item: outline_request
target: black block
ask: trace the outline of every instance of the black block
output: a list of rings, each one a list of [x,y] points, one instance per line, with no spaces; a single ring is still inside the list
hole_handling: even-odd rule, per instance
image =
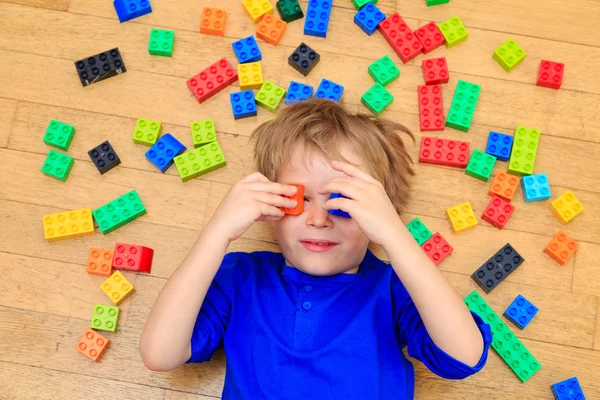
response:
[[[473,273],[472,277],[483,290],[488,293],[500,283],[518,267],[522,264],[524,260],[521,255],[508,243],[502,248],[483,265]]]
[[[87,86],[99,81],[109,78],[118,74],[126,73],[126,69],[118,48],[114,48],[114,49],[103,52],[88,58],[83,59],[75,62],[76,69],[78,73],[81,82],[83,86]]]
[[[320,55],[304,43],[301,43],[296,50],[292,53],[288,59],[288,63],[295,69],[303,75],[307,76],[308,74],[320,60]]]
[[[90,157],[101,174],[103,174],[120,164],[120,160],[118,156],[108,141],[106,141],[101,144],[88,152]]]

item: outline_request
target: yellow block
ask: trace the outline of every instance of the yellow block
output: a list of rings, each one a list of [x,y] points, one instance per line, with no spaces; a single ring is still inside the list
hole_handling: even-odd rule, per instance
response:
[[[549,207],[552,212],[564,226],[568,222],[579,214],[584,210],[583,206],[576,197],[569,189],[565,193],[550,203]]]
[[[452,230],[456,234],[475,227],[478,223],[472,208],[469,202],[466,202],[447,209],[446,212],[447,217],[450,221]]]
[[[100,287],[103,292],[116,304],[114,305],[119,305],[136,290],[131,283],[124,277],[120,271],[117,271],[104,281]]]
[[[261,63],[259,62],[253,62],[255,63],[238,64],[238,75],[240,87],[241,90],[260,89],[263,83],[263,77]]]
[[[242,4],[247,15],[251,18],[254,23],[256,23],[260,21],[264,15],[269,14],[273,14],[273,7],[271,3],[267,0],[242,0]]]
[[[76,210],[66,212],[44,215],[43,220],[44,238],[49,241],[53,241],[95,234],[91,207],[86,209]]]

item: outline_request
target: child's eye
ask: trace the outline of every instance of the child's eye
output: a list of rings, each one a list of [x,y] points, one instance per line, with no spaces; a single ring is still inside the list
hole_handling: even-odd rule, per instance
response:
[[[308,197],[304,197],[304,201],[309,201]]]

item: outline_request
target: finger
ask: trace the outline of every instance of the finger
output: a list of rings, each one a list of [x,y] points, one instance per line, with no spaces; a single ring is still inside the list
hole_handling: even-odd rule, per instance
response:
[[[254,199],[262,203],[276,207],[291,208],[295,208],[297,204],[297,200],[285,197],[275,194],[264,192],[254,192],[252,195]]]
[[[251,182],[269,182],[268,178],[267,178],[262,174],[259,172],[255,172],[243,178],[240,182],[248,183]]]
[[[341,178],[335,178],[324,183],[317,191],[319,194],[334,193],[339,193],[348,198],[358,200],[362,198],[362,195],[366,190],[355,185],[352,181]]]
[[[342,161],[332,160],[331,163],[333,169],[343,172],[348,175],[354,177],[365,180],[365,181],[373,183],[378,181],[374,178],[368,173],[351,164]]]
[[[249,183],[249,188],[254,191],[261,192],[266,192],[275,194],[280,195],[284,195],[290,197],[297,193],[297,189],[295,186],[273,182],[268,181],[266,182],[257,182]]]
[[[354,204],[354,200],[345,198],[339,197],[338,198],[330,199],[323,203],[322,208],[326,210],[336,210],[338,209],[344,211],[353,216]]]
[[[285,216],[285,212],[282,210],[276,207],[271,206],[266,204],[262,204],[261,209],[261,216],[257,219],[260,221],[269,221],[278,220]]]

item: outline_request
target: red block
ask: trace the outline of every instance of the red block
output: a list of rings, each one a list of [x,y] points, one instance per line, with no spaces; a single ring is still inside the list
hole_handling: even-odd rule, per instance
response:
[[[114,269],[150,273],[154,250],[147,247],[136,245],[117,243],[115,247],[112,265]]]
[[[404,64],[418,55],[423,52],[423,46],[417,37],[403,20],[397,11],[379,24],[378,28],[382,35]]]
[[[419,162],[424,163],[448,166],[453,167],[465,168],[468,164],[470,147],[469,143],[460,141],[436,138],[424,136],[422,137],[420,147]]]
[[[226,58],[221,59],[187,81],[187,85],[189,89],[195,96],[200,104],[217,93],[238,79],[237,73]]]
[[[424,243],[421,247],[425,252],[429,258],[433,261],[435,265],[439,265],[445,258],[452,254],[453,250],[452,246],[438,233],[436,232],[433,236]]]
[[[292,197],[284,196],[289,198],[297,200],[297,206],[294,208],[289,208],[279,207],[285,214],[290,215],[297,215],[301,214],[304,210],[304,186],[291,184],[297,188],[296,194]]]
[[[429,23],[414,31],[418,39],[422,45],[425,54],[437,48],[445,43],[445,38],[438,27],[433,21]]]
[[[445,57],[439,57],[441,58],[427,59],[422,61],[422,67],[424,79],[426,85],[433,85],[445,83],[448,83],[449,77],[449,73]]]
[[[537,83],[535,84],[538,86],[550,88],[555,89],[559,89],[561,86],[563,77],[564,69],[564,64],[545,60],[542,60],[540,64]]]
[[[433,85],[429,86],[421,85],[418,88],[419,113],[420,117],[420,127],[421,131],[437,131],[444,130],[445,121],[444,117],[442,99],[442,90],[441,85]]]
[[[499,229],[503,228],[515,209],[514,205],[507,202],[503,199],[495,195],[490,201],[483,213],[482,219],[493,225]]]

